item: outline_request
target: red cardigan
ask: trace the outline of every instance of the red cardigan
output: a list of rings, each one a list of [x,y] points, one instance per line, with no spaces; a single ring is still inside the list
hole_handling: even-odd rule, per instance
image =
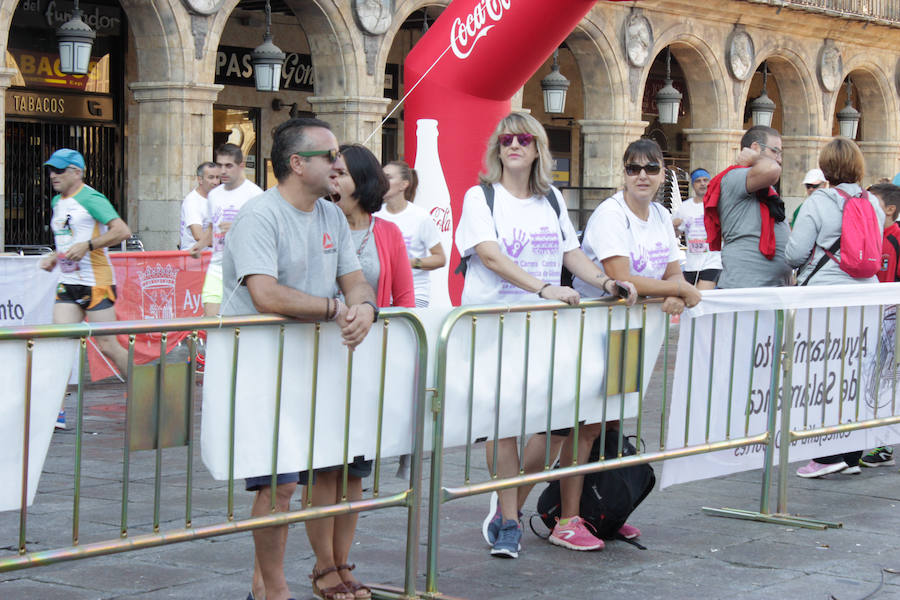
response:
[[[377,217],[372,217],[374,221],[374,238],[380,264],[380,271],[377,294],[377,303],[379,307],[399,306],[404,307],[415,307],[414,289],[412,272],[403,237],[398,227],[393,223]]]

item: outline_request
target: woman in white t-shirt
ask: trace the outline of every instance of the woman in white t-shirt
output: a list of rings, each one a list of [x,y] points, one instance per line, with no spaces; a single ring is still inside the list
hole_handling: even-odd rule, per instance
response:
[[[560,301],[573,305],[580,303],[580,294],[575,289],[559,285],[562,266],[611,293],[619,293],[617,283],[589,260],[581,250],[561,193],[552,186],[552,164],[546,132],[537,120],[525,113],[512,113],[500,121],[488,142],[485,159],[486,170],[480,181],[493,190],[493,209],[489,208],[484,188],[476,185],[467,191],[456,236],[457,249],[468,264],[461,304],[509,303],[533,301],[537,298]],[[482,531],[496,556],[517,558],[521,535],[520,512],[531,486],[499,491],[499,506],[489,512]],[[562,480],[563,516],[550,538],[552,543],[579,550],[600,549],[604,544],[586,529],[578,514],[582,477]],[[493,444],[487,443],[488,467],[500,477],[512,477],[520,471],[516,437],[497,441],[497,464],[492,466]],[[523,462],[526,473],[543,469],[546,438],[538,434],[526,445]],[[563,444],[562,464],[572,464],[572,444]],[[625,285],[625,293],[630,303],[637,299],[633,286]],[[552,453],[554,457],[564,437],[555,435]],[[556,209],[547,196],[551,192],[556,200]]]
[[[720,252],[709,249],[704,221],[704,208],[703,199],[711,176],[705,169],[699,168],[691,172],[691,183],[694,195],[672,213],[672,222],[677,230],[684,233],[687,247],[687,254],[683,269],[684,278],[700,290],[714,289],[722,268]]]
[[[403,236],[412,269],[416,307],[429,307],[431,283],[429,271],[443,267],[446,262],[446,257],[440,238],[440,234],[431,216],[422,208],[412,203],[418,183],[416,172],[405,161],[393,161],[384,166],[384,172],[389,184],[389,189],[384,198],[384,206],[374,215],[397,225]]]
[[[660,204],[653,201],[664,177],[662,152],[657,143],[649,139],[641,139],[630,143],[624,155],[625,189],[603,202],[596,208],[585,227],[583,245],[584,252],[611,277],[632,283],[641,296],[661,296],[665,298],[662,309],[669,314],[680,314],[686,306],[693,307],[702,299],[697,289],[685,280],[679,264],[679,250],[669,214]],[[573,286],[584,295],[593,297],[607,294],[608,290],[599,290],[576,275]]]

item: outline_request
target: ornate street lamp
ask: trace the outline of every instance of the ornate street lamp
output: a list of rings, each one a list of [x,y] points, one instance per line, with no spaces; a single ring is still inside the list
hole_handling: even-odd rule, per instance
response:
[[[278,91],[280,83],[283,64],[286,56],[284,52],[273,43],[271,32],[271,9],[269,0],[266,0],[265,8],[266,20],[266,28],[263,43],[254,49],[251,55],[251,62],[254,72],[257,91]]]
[[[71,18],[56,30],[58,42],[60,62],[60,69],[63,73],[83,75],[88,73],[92,45],[96,35],[93,29],[82,20],[78,0],[75,0],[73,13]]]
[[[771,100],[767,93],[767,65],[764,61],[763,66],[763,85],[761,95],[750,103],[750,109],[752,116],[753,125],[771,126],[772,121],[776,106],[775,102]]]
[[[850,139],[855,140],[857,135],[860,118],[860,112],[855,109],[851,103],[852,84],[849,75],[847,78],[847,85],[846,104],[844,108],[838,112],[837,117],[839,125],[840,136],[841,135]]]
[[[558,48],[553,52],[553,62],[551,68],[551,72],[541,80],[541,86],[543,94],[545,113],[556,114],[564,113],[565,107],[565,103],[567,90],[570,85],[569,80],[559,71],[558,56]]]
[[[656,94],[656,101],[659,113],[659,121],[663,124],[673,124],[677,123],[682,95],[672,84],[670,69],[671,53],[667,46],[666,71],[665,86]]]

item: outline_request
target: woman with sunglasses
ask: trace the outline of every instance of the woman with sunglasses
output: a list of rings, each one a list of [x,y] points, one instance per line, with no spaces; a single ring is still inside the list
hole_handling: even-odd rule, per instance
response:
[[[660,205],[653,201],[664,178],[662,150],[654,140],[640,139],[629,144],[624,155],[624,189],[599,205],[589,219],[584,232],[583,248],[588,257],[610,276],[633,284],[641,296],[665,297],[662,310],[673,315],[680,314],[686,306],[693,307],[702,300],[699,291],[685,280],[680,267],[680,253],[669,213]],[[607,296],[608,290],[598,288],[576,275],[572,286],[586,297]]]
[[[488,143],[485,158],[486,172],[480,176],[482,184],[467,190],[456,236],[457,249],[467,262],[462,304],[532,302],[538,298],[561,301],[574,306],[580,302],[580,294],[575,289],[559,285],[562,266],[610,293],[618,293],[617,283],[589,260],[581,250],[561,193],[552,186],[552,162],[546,132],[537,120],[525,113],[512,113],[500,121]],[[532,486],[499,491],[499,505],[490,511],[483,526],[483,532],[494,556],[517,558],[521,537],[520,510]],[[553,531],[564,534],[559,543],[575,550],[599,549],[604,543],[590,534],[577,514],[582,478],[571,477],[561,481],[563,501],[575,506]],[[505,438],[497,441],[497,465],[492,465],[493,443],[487,443],[487,466],[501,478],[515,476],[520,468],[516,438]],[[539,434],[528,441],[523,458],[526,473],[543,469],[546,438]],[[551,450],[553,457],[562,445],[564,465],[572,462],[572,444],[563,444],[563,436],[556,435]],[[637,299],[633,286],[625,285],[625,292],[631,304]],[[493,206],[489,207],[484,185],[493,191]],[[579,461],[587,460],[589,444],[583,457],[579,444]],[[547,195],[553,194],[555,205]]]
[[[360,145],[343,145],[334,166],[337,176],[333,183],[331,198],[343,212],[350,227],[352,239],[365,279],[376,291],[376,303],[381,307],[394,306],[415,307],[412,273],[402,235],[396,225],[372,215],[381,207],[388,185],[380,163],[368,149]],[[306,531],[317,560],[312,574],[314,595],[325,600],[350,600],[371,598],[371,590],[353,577],[349,556],[359,513],[351,513],[341,516],[307,521]],[[341,501],[343,464],[316,470],[310,486],[308,472],[300,473],[300,484],[305,485],[304,502],[311,500],[313,506],[331,505]],[[358,457],[349,465],[347,501],[360,500],[362,493],[362,479],[371,473],[372,461]]]

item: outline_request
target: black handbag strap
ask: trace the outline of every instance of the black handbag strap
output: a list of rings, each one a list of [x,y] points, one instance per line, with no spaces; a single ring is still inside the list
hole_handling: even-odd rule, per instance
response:
[[[801,286],[806,286],[814,275],[827,263],[840,248],[841,238],[839,236],[829,250],[826,250],[822,257],[813,270],[803,283],[799,284]]]

